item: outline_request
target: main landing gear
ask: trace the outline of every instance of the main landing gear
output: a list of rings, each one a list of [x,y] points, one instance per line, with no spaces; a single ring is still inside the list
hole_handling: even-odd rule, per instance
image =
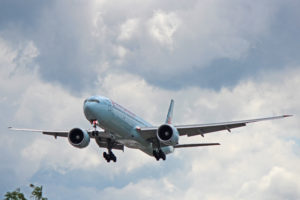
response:
[[[153,153],[153,155],[156,159],[158,161],[161,159],[166,160],[166,156],[164,152],[160,149],[159,151],[154,150]]]
[[[108,153],[104,152],[103,155],[103,157],[107,160],[105,161],[110,162],[111,160],[115,162],[117,161],[117,158],[116,157],[111,150],[108,150]]]

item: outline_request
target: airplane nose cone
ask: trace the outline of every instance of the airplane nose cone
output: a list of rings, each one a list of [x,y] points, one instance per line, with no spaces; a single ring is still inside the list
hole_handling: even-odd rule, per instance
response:
[[[100,121],[101,120],[105,119],[105,115],[107,115],[108,106],[106,101],[107,100],[97,96],[93,96],[88,98],[84,101],[84,103],[83,107],[85,116],[89,121],[98,120]]]
[[[95,108],[94,109],[95,105],[95,104],[96,103],[92,102],[85,101],[84,103],[83,110],[84,108],[84,113],[87,119],[90,120],[95,120],[96,118],[93,111]]]

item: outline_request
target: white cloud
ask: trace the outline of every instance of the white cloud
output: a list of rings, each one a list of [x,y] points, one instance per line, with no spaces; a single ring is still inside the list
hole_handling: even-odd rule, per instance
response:
[[[168,48],[172,50],[173,46],[173,36],[176,31],[180,25],[180,20],[177,16],[176,13],[170,12],[172,13],[163,13],[165,12],[159,10],[154,13],[152,18],[149,21],[149,31],[152,37],[159,42],[162,46],[166,46]]]
[[[133,18],[134,19],[129,19],[123,23],[120,27],[120,35],[118,37],[119,40],[130,40],[138,30],[139,23],[139,19]]]
[[[75,169],[94,169],[100,165],[102,161],[98,153],[94,151],[90,148],[80,149],[76,149],[68,144],[68,140],[62,140],[66,138],[63,138],[58,140],[54,140],[51,138],[43,138],[39,137],[33,141],[29,146],[22,150],[21,154],[23,159],[31,163],[32,168],[31,169],[33,174],[40,169],[45,167],[54,169],[61,173],[65,173],[67,171]]]
[[[252,198],[259,199],[298,199],[300,195],[299,175],[298,171],[289,171],[281,167],[274,166],[269,172],[269,173],[262,177],[256,181],[250,181],[243,184],[240,192],[239,197],[243,199],[254,199]]]

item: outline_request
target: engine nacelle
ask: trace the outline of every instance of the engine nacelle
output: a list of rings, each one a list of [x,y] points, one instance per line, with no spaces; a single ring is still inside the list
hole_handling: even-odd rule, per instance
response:
[[[179,134],[176,128],[173,126],[169,124],[164,124],[160,126],[157,131],[157,137],[159,141],[166,145],[169,145],[173,146],[178,144],[179,138]]]
[[[90,137],[87,131],[83,130],[79,128],[75,128],[71,130],[68,135],[68,139],[71,145],[78,148],[83,148],[88,146],[90,141]]]

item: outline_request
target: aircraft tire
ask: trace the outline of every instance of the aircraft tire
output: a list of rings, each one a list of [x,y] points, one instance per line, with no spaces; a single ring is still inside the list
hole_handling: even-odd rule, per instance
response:
[[[112,153],[110,155],[110,160],[112,160],[112,161],[116,162],[117,160],[116,156]]]
[[[159,150],[159,154],[158,152],[160,158],[163,158],[161,159],[166,160],[166,156],[164,152],[161,150]]]
[[[160,158],[158,152],[157,151],[153,151],[153,155],[156,159],[158,162]]]
[[[111,158],[110,160],[110,155],[105,152],[104,151],[103,156],[107,162],[110,162]]]

